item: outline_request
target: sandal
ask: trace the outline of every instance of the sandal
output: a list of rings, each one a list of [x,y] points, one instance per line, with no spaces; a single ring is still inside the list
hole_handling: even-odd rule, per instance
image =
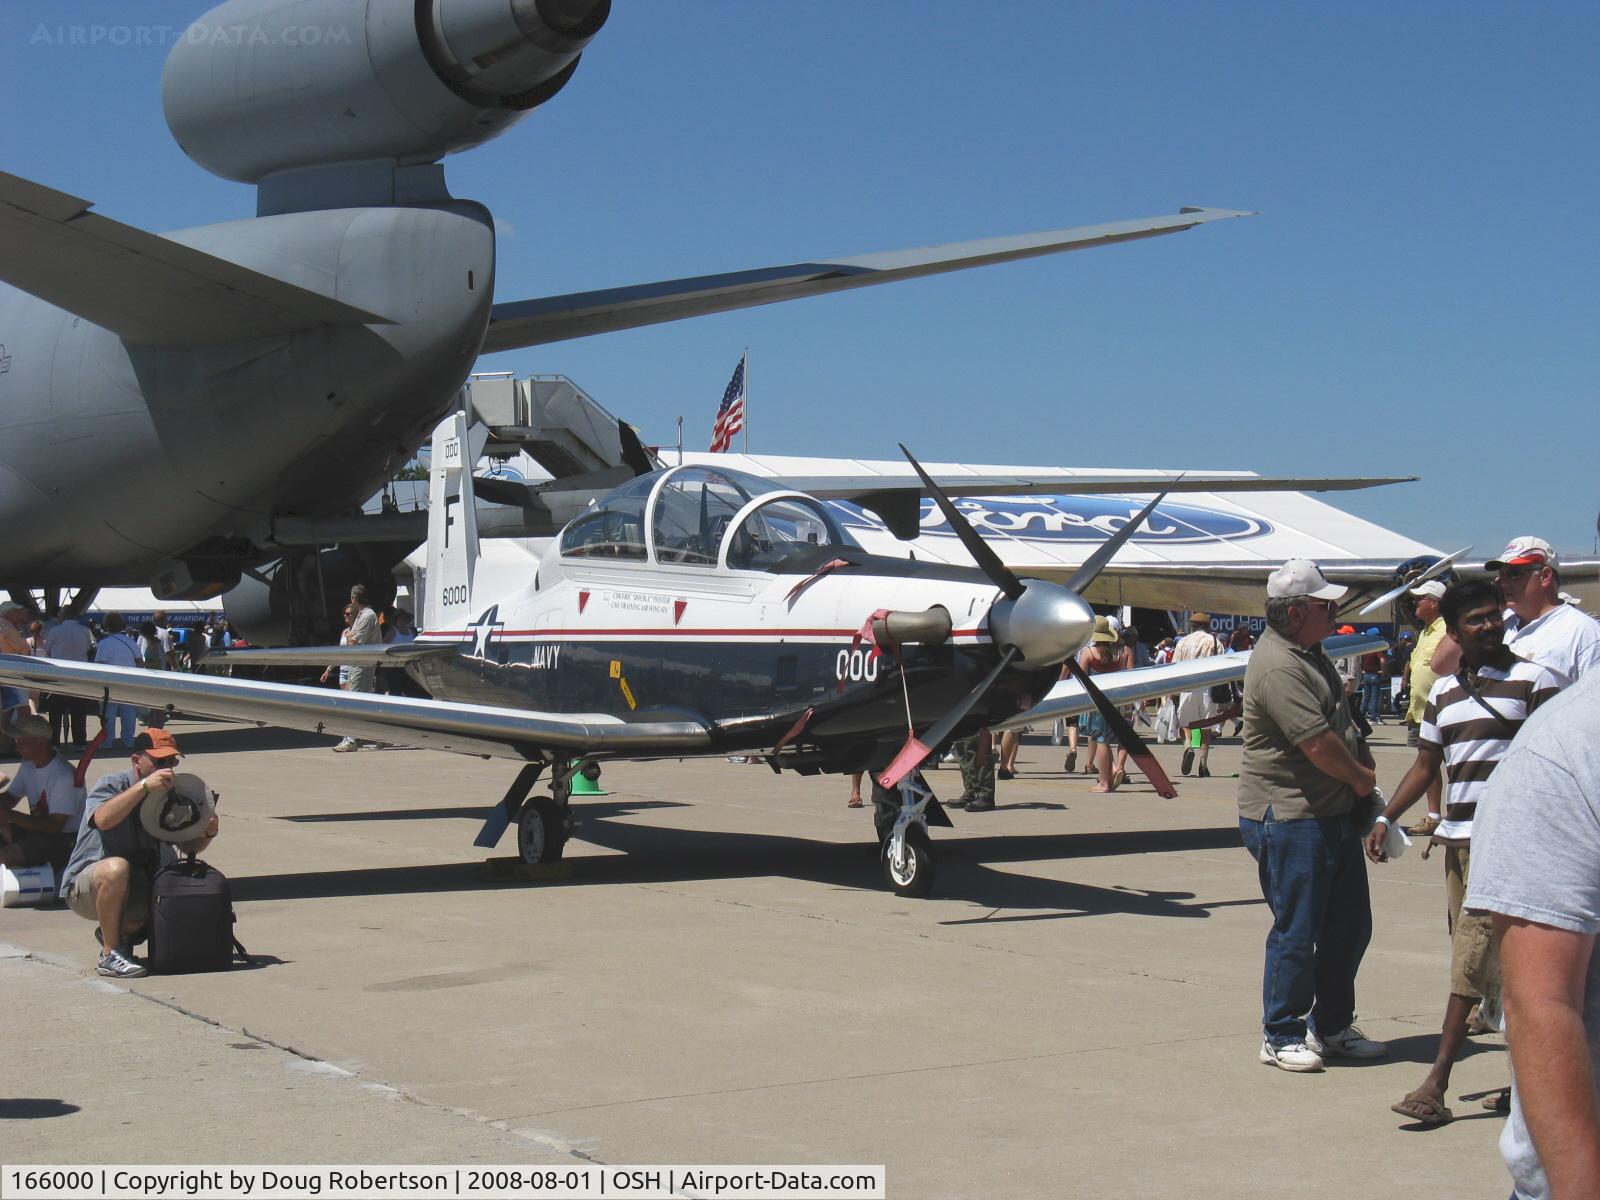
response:
[[[1391,1106],[1392,1111],[1426,1126],[1442,1124],[1453,1120],[1453,1112],[1438,1098],[1419,1091],[1410,1092],[1399,1102]]]
[[[1112,782],[1112,788],[1114,789],[1128,783],[1127,771],[1119,769],[1113,773]]]
[[[1077,757],[1077,751],[1073,750],[1068,753],[1065,759],[1064,771],[1069,774],[1075,770]]]
[[[846,807],[858,809],[863,807],[863,801],[861,797],[857,796],[849,799]]]
[[[1482,1108],[1491,1112],[1500,1113],[1509,1113],[1511,1104],[1510,1089],[1504,1088],[1482,1098],[1481,1103]]]

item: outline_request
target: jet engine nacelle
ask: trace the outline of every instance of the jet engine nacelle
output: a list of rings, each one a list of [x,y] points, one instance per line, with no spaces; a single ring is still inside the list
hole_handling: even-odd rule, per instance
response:
[[[560,90],[575,69],[581,51],[609,15],[610,0],[237,0],[228,0],[193,23],[170,53],[162,80],[162,100],[169,127],[184,151],[200,166],[225,178],[253,184],[279,172],[353,162],[427,163],[492,139]]]

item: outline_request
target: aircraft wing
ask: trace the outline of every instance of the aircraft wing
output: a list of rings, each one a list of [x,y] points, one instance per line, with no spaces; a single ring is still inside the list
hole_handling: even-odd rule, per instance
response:
[[[0,171],[0,280],[116,333],[134,343],[156,346],[192,346],[253,339],[325,325],[388,324],[388,319],[143,230],[89,212],[91,202]]]
[[[625,721],[603,714],[558,714],[235,679],[70,662],[14,655],[0,655],[0,681],[19,688],[37,689],[98,700],[106,697],[133,705],[274,726],[475,755],[530,760],[545,756],[693,754],[711,745],[710,727],[693,719]]]
[[[481,353],[490,353],[945,272],[1167,234],[1212,221],[1255,214],[1225,209],[1186,207],[1173,215],[901,251],[832,259],[496,304]]]
[[[398,667],[420,658],[456,654],[457,646],[432,643],[413,642],[398,644],[379,644],[308,647],[221,649],[209,650],[202,661],[206,668],[240,665],[266,667],[333,666],[379,666]]]
[[[1094,677],[1097,685],[1113,703],[1119,706],[1160,696],[1242,680],[1252,652],[1246,651],[1118,672]],[[1077,679],[1062,680],[1030,710],[992,725],[993,730],[1003,731],[1074,716],[1094,710],[1094,704]],[[1333,658],[1345,658],[1387,649],[1389,643],[1383,638],[1358,634],[1326,638],[1323,649]]]

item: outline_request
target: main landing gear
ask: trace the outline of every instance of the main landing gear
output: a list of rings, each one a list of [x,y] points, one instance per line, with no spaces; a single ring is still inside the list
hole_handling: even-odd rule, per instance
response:
[[[886,880],[896,895],[913,898],[925,897],[931,891],[936,875],[936,864],[928,831],[929,821],[949,826],[950,822],[919,772],[911,772],[893,789],[886,789],[873,780],[874,820],[880,843],[880,859]]]
[[[523,864],[532,865],[560,861],[574,828],[570,804],[573,777],[581,770],[598,770],[581,759],[550,764],[530,763],[523,768],[500,802],[491,812],[473,845],[492,850],[497,845],[507,826],[514,822],[516,826],[518,854]],[[551,768],[550,795],[529,796],[547,765]]]

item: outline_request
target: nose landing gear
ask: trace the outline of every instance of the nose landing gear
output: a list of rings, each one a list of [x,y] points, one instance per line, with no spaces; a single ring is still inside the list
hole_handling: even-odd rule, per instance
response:
[[[944,819],[938,823],[949,824],[932,792],[923,780],[920,772],[913,772],[903,778],[894,789],[886,789],[873,781],[874,819],[880,842],[880,860],[886,880],[896,895],[911,898],[925,897],[931,891],[936,877],[936,864],[928,831],[929,817],[936,814]]]

